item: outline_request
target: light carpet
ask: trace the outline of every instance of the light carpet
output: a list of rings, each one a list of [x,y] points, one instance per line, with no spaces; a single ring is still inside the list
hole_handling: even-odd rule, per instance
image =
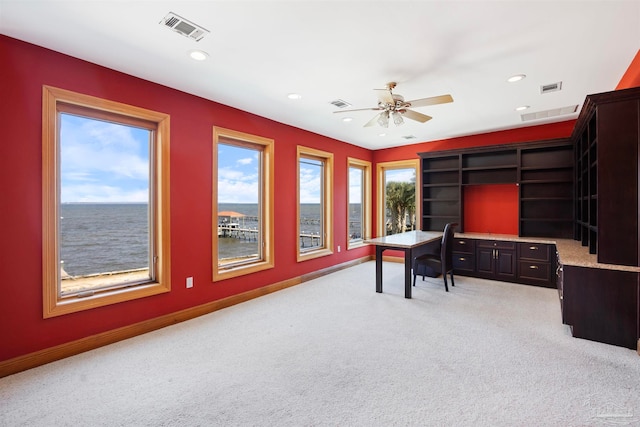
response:
[[[631,350],[570,337],[569,328],[562,324],[557,290],[456,276],[456,286],[446,293],[440,278],[417,282],[412,300],[404,299],[403,264],[384,263],[384,294],[375,293],[375,262],[367,262],[260,298],[148,334],[0,379],[0,426],[393,426],[400,425],[537,426],[640,425],[640,357]]]

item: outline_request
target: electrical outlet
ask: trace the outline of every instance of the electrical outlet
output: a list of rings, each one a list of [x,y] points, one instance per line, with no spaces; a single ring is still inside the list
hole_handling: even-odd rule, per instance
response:
[[[341,252],[341,247],[339,244],[337,247],[337,252]]]
[[[187,277],[186,280],[186,288],[192,288],[193,286],[193,277]]]

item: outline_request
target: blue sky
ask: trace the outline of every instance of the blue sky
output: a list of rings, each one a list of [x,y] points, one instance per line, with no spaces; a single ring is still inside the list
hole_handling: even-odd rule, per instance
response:
[[[141,129],[65,114],[61,114],[61,199],[62,203],[77,202],[147,202],[149,183],[149,131]],[[258,194],[259,164],[257,151],[220,143],[218,157],[218,203],[257,203]],[[319,203],[321,183],[320,168],[305,161],[300,165],[300,203]],[[386,181],[410,181],[415,175],[413,168],[386,171]],[[349,191],[352,203],[360,202],[359,178],[353,177]]]
[[[258,203],[259,166],[259,153],[255,150],[224,144],[218,144],[218,203]]]
[[[149,183],[149,131],[141,129],[65,114],[61,114],[61,203],[76,202],[112,203],[121,202],[147,202]]]

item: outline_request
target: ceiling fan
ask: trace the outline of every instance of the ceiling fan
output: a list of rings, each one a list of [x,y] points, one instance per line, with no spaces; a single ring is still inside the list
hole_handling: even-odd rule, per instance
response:
[[[453,102],[453,98],[449,94],[409,101],[404,101],[404,97],[400,95],[391,93],[396,86],[396,82],[388,82],[385,89],[375,89],[378,93],[378,103],[377,107],[369,108],[335,111],[337,113],[371,110],[382,111],[365,124],[364,127],[374,126],[376,123],[383,127],[388,127],[390,118],[392,118],[394,123],[398,126],[404,123],[403,117],[423,123],[433,118],[429,116],[409,109],[409,107],[421,107],[446,103]]]

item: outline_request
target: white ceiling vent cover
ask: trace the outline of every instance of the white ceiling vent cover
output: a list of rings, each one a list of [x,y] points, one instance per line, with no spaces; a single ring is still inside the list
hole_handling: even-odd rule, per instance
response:
[[[339,108],[345,108],[349,106],[351,106],[351,104],[341,99],[336,99],[338,100],[331,101],[330,103],[335,106]]]
[[[555,82],[557,83],[553,83],[540,86],[540,93],[543,94],[547,93],[552,92],[560,91],[562,87],[562,82]]]
[[[524,114],[521,114],[522,121],[528,121],[548,118],[558,116],[570,114],[574,113],[578,110],[578,105],[569,106],[553,109],[536,112]]]
[[[160,22],[160,24],[165,26],[180,34],[192,39],[199,42],[209,31],[206,29],[197,25],[192,22],[187,20],[172,12],[170,12]]]

